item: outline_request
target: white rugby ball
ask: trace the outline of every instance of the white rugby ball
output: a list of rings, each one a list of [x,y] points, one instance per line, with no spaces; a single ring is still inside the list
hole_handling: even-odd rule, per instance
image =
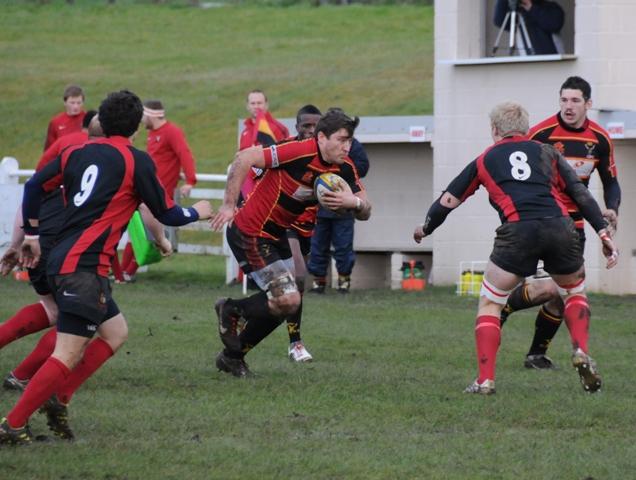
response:
[[[317,200],[324,208],[331,209],[327,205],[323,203],[323,196],[326,191],[337,192],[350,190],[350,187],[344,179],[335,173],[323,173],[316,178],[314,182],[314,192]],[[341,214],[345,209],[333,210]]]

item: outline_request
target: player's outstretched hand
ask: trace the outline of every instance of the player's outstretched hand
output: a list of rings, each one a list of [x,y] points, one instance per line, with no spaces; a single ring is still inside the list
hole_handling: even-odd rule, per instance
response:
[[[424,225],[418,225],[415,229],[413,235],[414,241],[417,243],[421,243],[422,239],[426,237],[426,235],[424,232]]]
[[[231,222],[234,216],[236,211],[236,207],[223,204],[219,209],[218,213],[210,220],[210,226],[214,231],[218,231],[222,230],[223,226],[227,223]]]
[[[618,260],[619,252],[615,244],[606,229],[604,229],[598,232],[600,238],[602,242],[602,248],[603,254],[607,260],[606,268],[609,269],[613,268],[617,264]]]
[[[9,247],[5,252],[0,261],[0,275],[5,276],[9,274],[19,262],[19,251],[13,247]]]
[[[26,237],[22,244],[19,257],[19,264],[25,268],[34,268],[38,263],[40,259],[41,253],[39,241],[38,237]]]
[[[172,245],[168,238],[164,236],[163,238],[158,241],[155,242],[155,246],[156,245],[160,252],[162,257],[166,257],[170,256],[173,252]]]
[[[212,207],[209,201],[205,200],[201,200],[197,202],[191,206],[198,212],[200,220],[205,220],[211,218],[212,214]]]
[[[608,225],[607,230],[608,234],[613,238],[615,235],[617,228],[617,214],[615,210],[611,209],[607,209],[603,211],[603,218],[607,221]]]

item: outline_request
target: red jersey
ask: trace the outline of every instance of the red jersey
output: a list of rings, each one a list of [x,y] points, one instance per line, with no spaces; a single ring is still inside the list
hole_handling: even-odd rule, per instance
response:
[[[35,171],[39,171],[61,154],[63,150],[73,145],[81,145],[88,141],[88,133],[82,130],[78,132],[70,133],[59,138],[48,148],[44,152],[37,165]],[[48,190],[57,184],[57,179],[55,178],[45,184],[45,190]]]
[[[148,131],[147,146],[147,150],[156,165],[157,171],[157,175],[172,199],[178,183],[181,170],[184,172],[186,183],[192,185],[196,185],[196,179],[195,162],[182,130],[171,122],[167,122],[155,130]]]
[[[594,170],[598,171],[603,187],[606,206],[617,211],[620,203],[621,194],[617,179],[617,172],[613,154],[613,146],[608,133],[598,124],[588,119],[580,128],[572,128],[561,119],[560,113],[557,114],[532,127],[528,135],[530,139],[553,145],[565,158],[584,184],[588,186],[590,177]],[[561,199],[575,221],[577,228],[583,228],[583,219],[576,205],[566,194],[562,193]]]
[[[73,133],[82,131],[82,123],[86,112],[82,111],[78,114],[70,117],[65,111],[53,117],[49,123],[47,131],[47,135],[44,146],[45,152],[58,138]]]
[[[57,139],[50,147],[45,150],[38,163],[35,170],[38,171],[42,169],[45,165],[49,163],[62,153],[64,149],[72,145],[77,145],[85,143],[88,139],[88,133],[81,130],[80,131],[65,135]]]
[[[277,240],[283,237],[286,231],[294,221],[304,213],[307,207],[318,204],[313,189],[314,179],[322,173],[333,172],[342,177],[349,185],[354,193],[360,192],[363,188],[354,165],[348,157],[342,165],[326,163],[321,157],[315,137],[301,141],[294,141],[269,147],[263,150],[265,159],[265,172],[252,193],[247,199],[236,215],[234,221],[241,231],[250,236],[268,238]]]

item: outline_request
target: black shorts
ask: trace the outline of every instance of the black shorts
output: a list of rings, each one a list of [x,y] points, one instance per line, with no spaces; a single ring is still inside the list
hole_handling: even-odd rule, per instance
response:
[[[112,298],[110,285],[108,279],[91,272],[76,272],[68,275],[57,275],[49,277],[50,288],[54,294],[59,311],[56,331],[90,338],[95,334],[99,326],[105,321],[120,313],[118,307]]]
[[[298,233],[295,229],[291,228],[286,231],[288,239],[296,239],[299,243],[300,249],[303,256],[304,257],[308,256],[310,252],[311,242],[311,236],[308,237]]]
[[[245,274],[257,271],[279,260],[283,260],[290,259],[292,256],[288,241],[286,236],[281,239],[276,240],[250,236],[243,234],[234,223],[227,228],[226,233],[228,244],[234,255],[240,267]]]
[[[496,231],[496,236],[490,259],[493,263],[506,271],[522,277],[533,275],[536,271],[538,261],[543,260],[545,269],[548,273],[565,275],[575,272],[584,264],[582,242],[580,236],[570,216],[535,220],[529,220],[502,224]]]

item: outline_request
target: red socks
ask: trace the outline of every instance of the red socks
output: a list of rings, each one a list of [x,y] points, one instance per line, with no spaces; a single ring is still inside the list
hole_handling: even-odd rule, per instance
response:
[[[477,355],[479,371],[478,383],[483,383],[486,379],[495,380],[496,357],[501,337],[500,321],[498,317],[486,315],[477,316],[475,327],[475,334]]]
[[[131,242],[128,242],[124,250],[122,258],[121,266],[123,271],[131,276],[135,274],[138,268],[138,265],[135,259],[134,253]]]
[[[70,372],[68,368],[59,360],[53,357],[49,358],[33,377],[15,406],[7,416],[8,423],[13,428],[21,428],[26,424],[30,416],[43,404],[48,400],[58,387],[68,376]]]
[[[32,351],[12,372],[15,377],[19,380],[27,380],[33,377],[37,371],[54,351],[56,340],[56,329],[52,328],[45,334],[41,338],[38,343]]]
[[[111,357],[115,354],[109,344],[99,337],[92,340],[88,345],[81,360],[68,377],[66,381],[56,392],[58,399],[64,404],[68,404],[72,396],[79,387],[102,365]]]
[[[0,349],[8,344],[22,337],[42,330],[50,326],[50,322],[45,309],[40,302],[24,307],[20,310],[12,317],[0,325]]]
[[[564,317],[565,321],[570,333],[572,344],[574,349],[581,348],[586,354],[588,351],[588,340],[589,334],[590,312],[589,305],[586,297],[582,295],[574,295],[565,300]]]

